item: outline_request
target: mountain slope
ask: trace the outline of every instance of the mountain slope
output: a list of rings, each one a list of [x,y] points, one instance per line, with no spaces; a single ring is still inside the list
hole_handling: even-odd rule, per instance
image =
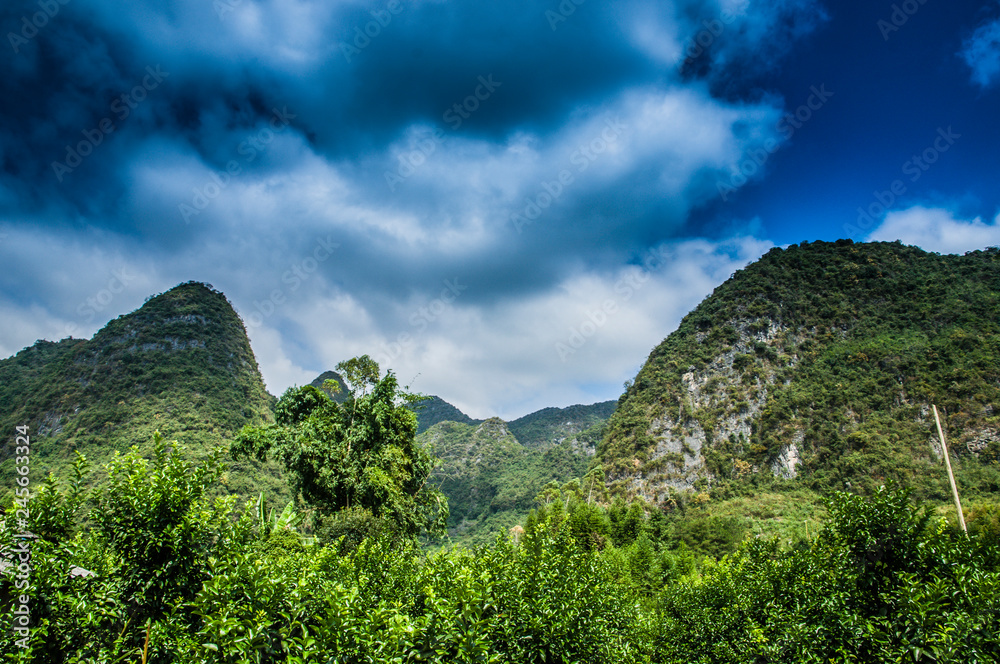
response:
[[[854,244],[848,241],[817,242],[773,250],[717,288],[652,353],[620,401],[597,452],[612,483],[620,488],[661,502],[677,491],[760,481],[772,476],[796,478],[816,489],[854,487],[864,490],[888,479],[900,479],[928,497],[945,499],[949,496],[929,406],[934,402],[948,413],[945,424],[960,481],[968,491],[999,489],[1000,421],[993,407],[1000,395],[1000,253],[995,249],[958,256],[930,254],[898,243]]]
[[[245,424],[268,419],[273,398],[267,394],[242,322],[223,294],[202,283],[187,282],[149,300],[138,310],[111,321],[90,340],[67,339],[57,343],[41,341],[0,363],[0,427],[6,432],[21,424],[29,424],[32,435],[32,474],[39,482],[43,472],[65,468],[76,450],[86,454],[95,467],[109,460],[115,450],[124,450],[133,444],[145,450],[155,430],[190,447],[199,456],[222,444]],[[287,493],[275,467],[256,468],[249,464],[232,464],[229,488],[244,494],[263,486],[271,493]],[[12,438],[0,443],[0,482],[9,487],[13,471]]]
[[[475,420],[462,412],[458,408],[436,396],[431,396],[414,404],[411,408],[416,414],[418,418],[418,434],[423,432],[439,422],[456,422],[466,424],[480,424],[484,420]]]
[[[606,419],[602,415],[613,408],[614,402],[586,406],[573,406],[565,409],[549,408],[526,416],[509,424],[498,418],[468,423],[448,421],[438,422],[418,436],[418,441],[429,446],[442,461],[431,477],[448,498],[450,510],[449,529],[452,535],[470,544],[490,543],[497,534],[520,522],[536,504],[535,498],[547,484],[554,481],[561,485],[584,476],[591,462]],[[521,433],[529,436],[530,445],[524,445],[514,433],[516,424]]]
[[[535,447],[546,448],[568,439],[580,439],[580,444],[592,454],[599,436],[584,435],[584,431],[592,434],[597,433],[614,411],[617,405],[617,401],[608,401],[590,405],[575,405],[563,408],[550,407],[531,413],[509,423],[509,429],[525,447]]]

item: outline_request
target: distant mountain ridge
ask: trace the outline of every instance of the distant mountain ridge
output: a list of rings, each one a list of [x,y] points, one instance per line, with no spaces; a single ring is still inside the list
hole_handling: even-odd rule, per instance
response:
[[[535,504],[535,498],[550,481],[561,483],[584,476],[592,461],[606,421],[617,405],[614,401],[563,408],[546,408],[508,423],[499,418],[474,421],[440,398],[432,397],[431,424],[421,418],[418,440],[431,448],[442,461],[431,477],[448,498],[451,513],[449,523],[451,534],[472,543],[490,543],[493,537],[522,521]],[[426,416],[417,408],[418,419]],[[448,415],[453,419],[438,419]]]
[[[617,406],[617,401],[607,401],[589,405],[574,405],[563,408],[549,407],[529,414],[508,423],[510,430],[522,444],[528,447],[539,447],[543,448],[554,445],[595,426],[603,424],[613,413]]]
[[[618,402],[613,400],[587,405],[578,404],[562,408],[548,407],[505,423],[519,443],[527,447],[544,447],[553,445],[607,420],[616,408]],[[453,422],[470,425],[479,425],[488,420],[474,419],[437,395],[430,395],[410,407],[418,417],[418,436],[440,422]],[[336,400],[341,402],[349,389],[339,373],[331,370],[321,374],[309,384],[320,389],[326,380],[335,380],[341,387],[341,392],[333,396]]]
[[[429,397],[413,405],[412,409],[418,417],[418,434],[422,433],[437,423],[447,421],[465,424],[480,424],[484,420],[476,420],[470,417],[451,404],[437,396],[429,396]]]
[[[432,472],[432,479],[448,498],[450,511],[449,530],[452,535],[473,544],[489,544],[499,534],[522,521],[535,504],[535,498],[549,482],[556,481],[560,484],[583,476],[591,463],[596,444],[600,437],[599,428],[590,429],[547,446],[526,447],[517,440],[506,422],[498,418],[491,418],[481,422],[463,423],[448,421],[438,422],[417,437],[419,442],[430,447],[442,464]]]

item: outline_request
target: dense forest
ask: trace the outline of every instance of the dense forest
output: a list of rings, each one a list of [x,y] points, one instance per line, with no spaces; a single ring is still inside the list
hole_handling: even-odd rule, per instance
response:
[[[611,501],[599,476],[548,488],[526,523],[490,546],[426,551],[417,539],[443,533],[447,503],[424,483],[432,465],[425,451],[414,445],[417,423],[391,373],[381,377],[375,364],[361,357],[345,371],[353,390],[340,405],[314,386],[288,390],[276,406],[276,422],[242,429],[231,448],[233,456],[277,457],[317,522],[318,539],[298,532],[303,516],[291,505],[278,514],[260,499],[239,505],[234,497],[212,497],[210,488],[225,470],[219,454],[196,463],[157,434],[149,460],[134,450],[113,457],[105,480],[90,496],[93,507],[81,515],[87,461],[79,455],[68,483],[51,478],[23,503],[30,509],[30,562],[2,579],[3,623],[18,626],[17,607],[28,606],[31,630],[6,630],[0,637],[6,661],[29,662],[549,662],[996,661],[1000,652],[1000,510],[996,505],[970,511],[968,535],[899,488],[879,488],[867,497],[840,492],[828,496],[825,523],[812,536],[783,547],[776,539],[746,538],[733,523],[676,522],[639,502]],[[25,542],[9,519],[0,534],[5,542]]]

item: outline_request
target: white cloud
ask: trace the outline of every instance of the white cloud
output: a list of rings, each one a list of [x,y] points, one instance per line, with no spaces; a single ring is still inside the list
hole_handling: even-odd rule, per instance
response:
[[[273,390],[283,390],[289,377],[304,383],[341,360],[366,352],[419,392],[438,395],[475,417],[501,416],[509,420],[544,407],[587,403],[618,398],[623,381],[632,377],[653,348],[678,326],[679,321],[721,282],[772,247],[771,242],[743,237],[723,242],[684,240],[664,244],[640,257],[639,265],[623,266],[606,272],[582,271],[537,294],[490,304],[479,303],[460,279],[454,292],[443,282],[438,289],[394,304],[394,322],[380,324],[361,302],[338,293],[313,294],[281,309],[265,323],[265,327],[300,329],[303,335],[295,340],[286,334],[280,344],[272,333],[254,333],[255,348],[268,384]],[[300,344],[317,350],[311,367],[289,361],[286,348]],[[256,337],[273,339],[263,349],[256,346]]]
[[[136,259],[125,242],[112,234],[89,229],[79,232],[40,232],[27,227],[5,229],[0,226],[0,233],[8,237],[0,246],[0,262],[5,268],[0,274],[0,304],[6,308],[0,328],[0,351],[15,352],[41,338],[55,341],[70,336],[81,338],[89,337],[110,319],[137,308],[157,285],[155,269],[146,261]]]
[[[628,205],[633,208],[667,207],[672,216],[656,222],[666,236],[665,222],[679,223],[693,206],[717,194],[716,179],[727,180],[753,150],[780,145],[784,138],[777,128],[782,110],[773,98],[754,104],[728,103],[712,98],[703,83],[680,87],[627,89],[601,106],[582,109],[569,116],[561,129],[547,136],[518,132],[500,143],[445,134],[424,159],[418,148],[434,130],[430,127],[411,127],[383,154],[380,170],[404,178],[393,181],[394,193],[385,204],[411,210],[428,198],[437,206],[428,216],[453,220],[449,235],[433,235],[434,241],[467,250],[471,245],[486,249],[488,239],[506,239],[515,225],[515,215],[524,221],[530,201],[549,203],[548,191],[558,190],[550,204],[542,203],[541,219],[517,227],[522,230],[531,225],[535,241],[565,244],[565,235],[537,230],[571,224],[578,234],[585,215],[594,213],[591,203],[598,195],[616,200],[616,192],[629,192]],[[626,219],[625,227],[611,239],[630,245],[629,230],[646,235]],[[400,170],[400,156],[414,155],[417,166]],[[457,240],[461,229],[469,235],[465,242]],[[558,186],[560,174],[566,174],[568,182]],[[484,228],[492,228],[493,236],[484,233]]]
[[[972,80],[982,88],[990,87],[1000,81],[1000,18],[981,26],[969,37],[965,40],[960,54],[972,71]]]
[[[951,211],[945,209],[916,206],[906,210],[889,212],[880,226],[869,235],[868,240],[875,241],[890,241],[901,240],[904,244],[917,246],[927,251],[945,254],[959,254],[1000,244],[1000,215],[990,224],[985,223],[978,217],[971,220],[957,219]]]
[[[301,367],[287,356],[284,349],[284,341],[278,331],[272,328],[258,328],[248,325],[248,334],[254,354],[260,366],[266,389],[273,394],[279,396],[289,387],[293,385],[304,385],[309,383],[318,376],[320,372],[314,372]]]
[[[221,66],[223,61],[250,60],[281,71],[298,72],[317,66],[337,52],[337,43],[329,39],[329,32],[348,3],[304,0],[220,0],[209,2],[198,0],[177,0],[165,11],[162,3],[148,0],[138,0],[123,5],[103,2],[93,3],[89,10],[94,21],[113,30],[142,35],[151,50],[169,58],[182,57],[174,62],[180,71],[182,59],[187,61],[184,67],[197,65],[189,57],[217,59],[212,66]]]
[[[53,340],[52,331],[65,327],[66,323],[54,317],[40,305],[36,304],[27,305],[5,299],[0,299],[0,358],[5,358],[15,354],[39,339],[46,339]]]

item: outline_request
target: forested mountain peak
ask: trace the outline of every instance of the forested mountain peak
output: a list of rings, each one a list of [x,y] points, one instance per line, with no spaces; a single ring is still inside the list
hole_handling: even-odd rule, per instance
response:
[[[335,402],[342,403],[347,400],[350,390],[343,378],[337,371],[325,371],[310,383],[313,387],[324,390]],[[333,381],[339,386],[339,391],[327,390],[323,385],[329,380]]]
[[[715,289],[652,353],[620,401],[598,453],[613,483],[652,499],[664,500],[673,492],[747,480],[762,473],[789,478],[801,475],[818,488],[866,487],[895,477],[936,497],[947,496],[947,483],[937,468],[941,452],[934,442],[932,402],[947,413],[946,428],[967,480],[975,487],[977,463],[995,463],[1000,451],[1000,428],[993,406],[1000,394],[1000,254],[995,248],[959,256],[934,254],[897,243],[854,243],[844,240],[777,247]]]
[[[454,406],[438,396],[428,396],[428,397],[412,405],[411,409],[415,412],[418,418],[418,433],[422,433],[439,422],[456,422],[466,424],[477,424],[483,421],[473,419]]]
[[[272,399],[266,390],[242,322],[224,294],[203,283],[187,282],[148,299],[140,309],[112,320],[89,340],[66,339],[57,343],[40,341],[10,358],[0,360],[0,425],[11,431],[15,425],[27,424],[33,435],[33,460],[42,470],[66,468],[77,449],[98,464],[130,446],[148,447],[155,430],[190,446],[199,454],[221,445],[246,423],[268,419]],[[0,449],[0,476],[10,477],[12,469],[10,442]],[[233,477],[240,477],[243,465],[235,466]],[[241,489],[244,478],[235,481]]]

